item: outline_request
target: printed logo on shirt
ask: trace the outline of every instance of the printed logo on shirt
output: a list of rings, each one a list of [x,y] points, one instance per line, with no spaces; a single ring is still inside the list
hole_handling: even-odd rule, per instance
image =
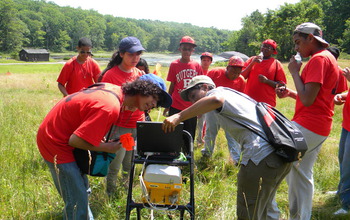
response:
[[[197,73],[196,70],[192,69],[185,69],[181,71],[177,74],[176,75],[176,79],[178,83],[183,80],[186,79],[191,79],[197,75],[198,75],[198,71]],[[186,85],[184,85],[185,87],[183,88],[186,88]]]

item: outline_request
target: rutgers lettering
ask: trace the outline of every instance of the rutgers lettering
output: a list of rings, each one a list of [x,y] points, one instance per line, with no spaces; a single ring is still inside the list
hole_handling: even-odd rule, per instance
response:
[[[176,79],[178,83],[183,80],[186,79],[190,79],[196,76],[197,74],[198,76],[198,72],[195,71],[197,70],[191,69],[185,69],[181,71],[177,74],[176,75]],[[184,85],[185,89],[188,84],[188,83],[185,82],[184,81]]]

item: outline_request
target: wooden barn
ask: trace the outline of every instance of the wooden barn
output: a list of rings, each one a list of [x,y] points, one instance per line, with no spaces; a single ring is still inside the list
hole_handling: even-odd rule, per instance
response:
[[[25,61],[31,61],[33,62],[38,61],[49,61],[49,57],[50,53],[45,49],[23,49],[19,52],[19,56],[20,60]]]

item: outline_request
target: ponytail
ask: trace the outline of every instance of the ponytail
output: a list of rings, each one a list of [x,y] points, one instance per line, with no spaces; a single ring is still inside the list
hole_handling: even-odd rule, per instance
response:
[[[102,82],[101,81],[104,75],[107,71],[111,69],[115,66],[116,66],[123,62],[121,61],[123,60],[121,56],[120,55],[121,52],[124,53],[121,51],[118,51],[114,52],[111,59],[107,65],[107,66],[100,74],[98,78],[98,82]]]

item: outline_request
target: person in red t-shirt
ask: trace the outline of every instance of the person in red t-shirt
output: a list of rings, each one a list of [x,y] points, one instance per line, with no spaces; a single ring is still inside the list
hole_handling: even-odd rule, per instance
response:
[[[95,83],[96,82],[101,71],[99,65],[95,60],[91,58],[92,53],[91,52],[92,44],[89,38],[81,38],[78,43],[77,49],[79,54],[67,61],[62,69],[60,74],[57,80],[59,89],[63,96],[74,93]]]
[[[338,156],[340,172],[340,177],[337,194],[339,195],[339,199],[341,203],[341,208],[334,213],[335,215],[348,214],[350,207],[350,160],[350,143],[348,137],[350,137],[349,133],[350,129],[350,121],[349,117],[350,113],[350,97],[348,101],[348,88],[347,81],[350,81],[350,69],[347,67],[344,69],[338,66],[339,72],[339,80],[337,89],[336,93],[338,94],[334,98],[334,104],[341,105],[345,103],[343,110],[343,116],[342,129],[339,144]],[[328,47],[327,50],[331,52],[337,60],[341,52],[338,48],[334,47]]]
[[[145,73],[143,74],[148,74],[150,73],[148,64],[146,60],[142,58],[141,57],[137,65],[136,64],[136,68],[137,68],[143,71]],[[157,75],[156,73],[155,75]]]
[[[349,89],[348,86],[346,77],[344,75],[344,69],[339,66],[338,65],[339,75],[339,79],[337,83],[336,94],[342,93],[348,90]],[[335,57],[335,58],[337,61],[340,54],[340,50],[337,47],[331,46],[326,49]]]
[[[210,65],[212,64],[213,58],[213,54],[208,52],[203,52],[205,53],[202,53],[200,57],[201,63],[201,67],[204,75],[208,75],[207,74],[209,70]]]
[[[65,204],[63,215],[65,219],[94,219],[89,207],[88,198],[88,192],[89,184],[86,174],[83,174],[78,167],[73,154],[75,148],[97,151],[114,153],[123,147],[120,142],[102,142],[104,136],[113,124],[120,116],[120,109],[127,107],[133,109],[147,110],[158,106],[169,107],[171,104],[171,96],[164,91],[165,85],[163,80],[151,79],[147,78],[124,84],[122,87],[107,83],[97,84],[91,87],[65,97],[56,104],[43,120],[38,130],[37,137],[37,144],[41,154],[49,168],[56,187]],[[163,87],[159,86],[163,83]]]
[[[226,68],[222,67],[218,67],[213,69],[208,72],[207,76],[211,78],[217,87],[221,86],[230,88],[236,90],[240,92],[244,92],[246,82],[240,74],[244,67],[244,63],[243,59],[237,56],[232,56],[229,60],[228,64]],[[217,119],[212,115],[205,114],[205,118],[206,128],[204,147],[201,152],[203,156],[208,157],[212,155],[214,149],[216,137],[220,126]],[[238,163],[240,158],[240,148],[237,143],[229,134],[230,133],[225,132],[226,137],[228,144],[229,150],[234,163]]]
[[[350,144],[349,140],[350,134],[350,96],[348,95],[349,91],[344,93],[338,94],[334,97],[335,104],[340,105],[344,104],[343,113],[343,118],[341,135],[339,143],[339,150],[338,154],[340,173],[340,177],[337,194],[339,195],[339,199],[341,203],[341,208],[334,213],[335,215],[346,214],[349,212],[350,206],[350,160],[349,162],[350,156]],[[346,67],[343,71],[345,77],[350,81],[350,68]]]
[[[202,145],[204,142],[205,131],[204,124],[204,118],[201,114],[200,116],[197,116],[197,135],[196,142],[197,140],[197,145]],[[204,75],[207,75],[210,66],[213,60],[213,54],[208,52],[203,52],[200,57],[201,61],[201,65],[202,69]]]
[[[277,54],[277,43],[270,39],[268,39],[262,42],[261,50],[262,55],[252,57],[246,61],[245,65],[246,67],[241,74],[247,79],[247,83],[245,89],[245,93],[255,100],[259,102],[266,102],[272,106],[276,106],[276,97],[275,88],[286,84],[286,79],[282,64],[276,59],[272,57],[273,54]]]
[[[136,68],[137,68],[142,71],[145,73],[143,74],[149,74],[150,72],[149,73],[149,68],[148,64],[146,60],[142,58],[140,58],[140,60],[136,66]],[[148,110],[144,112],[145,116],[145,121],[152,121],[151,117]],[[158,74],[153,73],[156,75]]]
[[[106,82],[121,86],[123,84],[127,82],[132,82],[144,74],[144,72],[136,67],[140,60],[143,51],[145,50],[139,40],[135,37],[129,36],[121,40],[119,46],[119,50],[114,53],[111,60],[101,74],[100,78],[102,82]],[[122,165],[122,179],[119,181],[127,184],[128,179],[131,168],[131,158],[133,153],[120,149],[110,166],[107,177],[107,193],[111,196],[116,190],[117,188],[118,174]],[[145,120],[144,112],[139,110],[131,110],[127,108],[122,109],[120,117],[113,127],[111,134],[111,138],[115,139],[126,133],[132,133],[133,138],[136,138],[136,122]]]
[[[280,98],[288,96],[296,99],[295,113],[292,121],[302,132],[308,145],[308,149],[301,161],[294,162],[291,170],[286,178],[289,188],[289,201],[290,219],[310,219],[311,217],[313,192],[314,188],[313,179],[313,167],[323,143],[327,138],[331,130],[332,121],[332,117],[334,113],[334,105],[333,100],[336,93],[336,89],[339,76],[339,72],[337,62],[334,56],[326,49],[329,45],[322,37],[322,30],[315,24],[309,22],[298,25],[294,31],[293,38],[295,45],[295,49],[303,57],[312,56],[300,74],[301,62],[297,62],[294,56],[291,59],[288,68],[294,80],[296,91],[286,88],[276,89],[277,94]]]
[[[198,75],[203,75],[202,69],[199,63],[191,59],[191,56],[196,46],[195,42],[192,38],[188,36],[184,36],[180,41],[179,51],[181,52],[181,58],[174,61],[170,64],[167,81],[170,81],[169,92],[172,96],[173,100],[172,106],[168,109],[164,109],[163,115],[168,115],[166,114],[172,115],[177,113],[183,110],[191,105],[191,102],[185,101],[181,99],[180,94],[183,89],[185,89],[192,78]],[[188,131],[191,135],[194,140],[195,138],[196,127],[197,121],[197,117],[194,117],[185,121],[184,122],[184,130]]]

